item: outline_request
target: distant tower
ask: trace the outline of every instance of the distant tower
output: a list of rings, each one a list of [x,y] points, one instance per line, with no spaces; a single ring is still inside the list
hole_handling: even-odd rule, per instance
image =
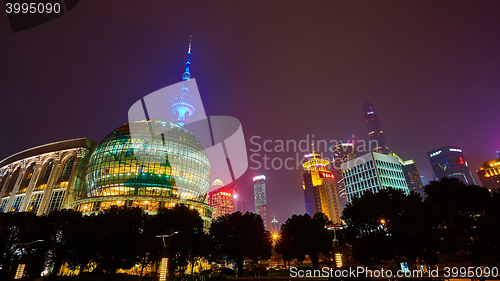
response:
[[[383,132],[379,121],[377,115],[371,102],[362,104],[362,108],[365,121],[369,134],[370,141],[369,142],[369,147],[373,149],[373,151],[385,154],[389,154],[389,149],[386,142],[385,137]]]
[[[420,175],[414,160],[408,160],[403,162],[403,167],[402,165],[403,170],[409,190],[418,192],[420,195],[425,196],[423,187],[424,187],[421,176]]]
[[[271,232],[272,232],[276,233],[280,231],[280,226],[278,221],[275,217],[275,215],[273,219],[271,222]]]
[[[434,149],[427,153],[428,158],[436,178],[438,180],[444,177],[453,177],[457,178],[463,182],[467,185],[474,185],[476,184],[463,153],[461,148],[457,146],[453,146],[447,145]]]
[[[255,213],[260,215],[262,218],[265,227],[268,228],[267,215],[267,211],[266,188],[265,181],[266,177],[264,175],[260,175],[253,178],[254,186],[255,209]]]
[[[500,151],[496,151],[497,157],[498,158],[500,158]]]
[[[303,173],[303,185],[306,209],[306,212],[311,216],[318,212],[322,212],[324,214],[335,224],[341,223],[340,217],[341,213],[338,194],[339,194],[337,190],[335,176],[329,172],[326,168],[329,163],[328,160],[320,158],[320,154],[314,152],[304,156],[309,160],[303,164],[304,169]]]
[[[191,37],[190,40],[188,50],[188,58],[186,63],[186,67],[185,71],[182,76],[183,82],[182,94],[177,95],[172,102],[172,110],[177,116],[177,123],[182,126],[184,126],[186,115],[190,116],[194,113],[195,109],[195,103],[192,97],[187,93],[189,92],[188,85],[191,78],[190,69],[189,71],[190,66],[191,44]]]
[[[347,199],[345,189],[345,185],[343,180],[341,167],[342,163],[344,163],[357,157],[353,143],[340,143],[339,145],[333,146],[329,148],[333,166],[333,173],[335,177],[336,181],[340,205],[340,209],[343,210],[347,202]]]

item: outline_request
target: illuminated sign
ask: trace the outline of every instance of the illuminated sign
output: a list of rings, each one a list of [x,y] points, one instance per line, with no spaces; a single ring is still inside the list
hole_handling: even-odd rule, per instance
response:
[[[450,147],[449,151],[458,152],[462,152],[462,150],[461,149],[451,148]]]
[[[430,153],[430,157],[433,157],[439,155],[442,151],[441,150],[436,152],[435,152],[431,154]]]
[[[463,158],[461,157],[459,157],[459,164],[463,165],[464,163],[465,165],[465,162]]]
[[[224,192],[222,191],[218,193],[225,196],[232,196],[232,194],[228,192]]]
[[[257,176],[253,178],[253,181],[261,180],[265,180],[267,178],[263,175],[259,175],[261,176]]]

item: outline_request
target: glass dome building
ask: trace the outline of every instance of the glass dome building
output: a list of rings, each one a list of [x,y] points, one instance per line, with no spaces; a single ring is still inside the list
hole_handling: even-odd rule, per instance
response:
[[[72,202],[71,207],[76,210],[83,212],[96,212],[114,206],[140,207],[149,213],[155,213],[158,208],[164,207],[169,208],[181,203],[198,210],[206,225],[208,225],[212,215],[212,209],[206,202],[206,197],[209,189],[210,171],[209,159],[201,143],[193,134],[183,127],[175,123],[161,120],[145,120],[125,124],[115,130],[104,138],[97,148],[91,154],[86,171],[85,180],[85,189],[82,193],[82,199]]]

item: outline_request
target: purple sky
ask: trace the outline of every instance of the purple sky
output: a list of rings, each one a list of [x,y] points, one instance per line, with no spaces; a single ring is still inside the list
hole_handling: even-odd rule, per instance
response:
[[[313,133],[316,139],[334,140],[363,139],[367,134],[361,111],[361,103],[373,101],[390,147],[404,159],[413,158],[428,181],[432,173],[425,152],[442,145],[453,144],[462,148],[473,172],[485,161],[495,158],[495,151],[500,149],[499,115],[500,97],[500,2],[494,1],[185,1],[120,1],[82,1],[68,14],[35,28],[12,34],[6,15],[0,16],[0,118],[1,122],[0,155],[2,159],[21,150],[45,143],[84,136],[99,141],[107,134],[127,121],[127,111],[135,101],[156,90],[181,81],[189,35],[193,36],[191,76],[196,79],[207,115],[224,115],[237,117],[242,124],[248,148],[256,148],[248,140],[253,136],[260,136],[262,140],[300,140]],[[253,188],[251,178],[259,174],[267,175],[268,212],[282,223],[292,214],[305,212],[300,170],[268,170],[248,171],[238,182],[240,193],[246,200],[248,209],[253,210]],[[261,153],[273,158],[295,157],[295,153]]]

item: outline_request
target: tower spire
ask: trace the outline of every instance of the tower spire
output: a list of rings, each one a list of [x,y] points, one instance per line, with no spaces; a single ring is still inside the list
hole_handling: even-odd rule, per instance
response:
[[[189,82],[191,78],[190,69],[190,63],[191,47],[192,35],[190,38],[187,55],[188,55],[185,72],[183,73],[182,78],[183,82],[182,93],[176,96],[172,102],[172,110],[177,116],[177,123],[182,126],[184,126],[186,115],[190,116],[194,113],[195,107],[195,103],[191,96],[188,95],[189,89]]]

